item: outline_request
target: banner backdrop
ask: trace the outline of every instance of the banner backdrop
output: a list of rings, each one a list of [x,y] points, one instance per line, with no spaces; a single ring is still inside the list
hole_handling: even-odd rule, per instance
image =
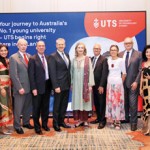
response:
[[[120,51],[124,50],[123,41],[125,37],[133,37],[134,45],[134,49],[142,51],[146,43],[146,12],[144,11],[136,12],[72,12],[50,13],[0,13],[0,43],[7,44],[9,47],[9,56],[17,51],[16,43],[19,38],[25,38],[28,42],[28,47],[27,51],[32,55],[32,54],[36,53],[35,45],[38,40],[43,40],[46,44],[46,54],[50,55],[52,52],[56,51],[55,42],[57,38],[64,38],[66,41],[66,50],[70,55],[71,60],[74,56],[75,48],[76,43],[80,41],[81,42],[85,43],[87,50],[87,55],[91,56],[93,55],[92,48],[95,43],[100,43],[102,47],[101,53],[107,56],[108,54],[109,48],[111,44],[116,44],[120,47]]]

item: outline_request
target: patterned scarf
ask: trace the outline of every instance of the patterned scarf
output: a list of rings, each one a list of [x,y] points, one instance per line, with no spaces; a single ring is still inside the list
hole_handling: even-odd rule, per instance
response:
[[[86,102],[90,101],[89,100],[89,88],[88,84],[89,80],[89,57],[86,56],[85,58],[84,67],[84,75],[83,88],[83,100]]]

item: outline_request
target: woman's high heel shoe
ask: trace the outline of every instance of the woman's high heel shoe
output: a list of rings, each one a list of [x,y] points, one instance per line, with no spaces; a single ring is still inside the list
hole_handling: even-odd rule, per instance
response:
[[[146,136],[150,136],[150,130],[146,130],[148,131],[143,134]]]
[[[84,122],[77,122],[79,123],[75,124],[75,128],[79,127],[80,126],[84,126]]]

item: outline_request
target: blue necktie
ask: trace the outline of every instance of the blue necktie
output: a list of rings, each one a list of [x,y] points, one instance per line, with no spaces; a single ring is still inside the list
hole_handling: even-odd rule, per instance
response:
[[[128,66],[129,58],[129,52],[127,52],[125,62],[126,72],[128,70]]]

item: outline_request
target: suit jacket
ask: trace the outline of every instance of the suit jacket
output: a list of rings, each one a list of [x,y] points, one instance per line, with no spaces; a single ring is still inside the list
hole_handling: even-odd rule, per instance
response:
[[[44,94],[46,90],[46,84],[45,75],[45,71],[41,60],[38,54],[33,55],[31,58],[30,56],[28,67],[28,71],[30,82],[31,90],[37,89],[38,90],[38,94]],[[48,86],[47,89],[48,87],[50,92],[50,80],[46,81],[48,82]],[[48,62],[48,58],[46,55],[45,57]]]
[[[137,51],[133,49],[129,62],[127,74],[126,78],[125,83],[128,88],[130,88],[132,83],[135,82],[139,83],[138,84],[140,83],[141,69],[142,57],[141,52]],[[125,50],[123,51],[120,53],[119,52],[119,57],[123,57]]]
[[[69,55],[65,53],[65,54],[67,57],[69,61],[69,64],[68,69],[64,61],[58,52],[56,52],[50,55],[48,64],[50,73],[51,80],[53,88],[54,89],[60,87],[61,90],[66,90],[70,89],[71,80],[70,71],[70,62]]]
[[[107,60],[104,56],[100,55],[96,63],[94,70],[94,74],[95,84],[96,88],[100,87],[98,86],[105,87],[107,83],[108,70],[108,67]],[[92,62],[94,58],[95,57],[92,57]]]
[[[25,92],[25,93],[29,93],[30,91],[30,86],[28,74],[28,67],[24,60],[24,59],[19,52],[18,52],[14,54],[10,57],[9,61],[10,59],[10,77],[13,83],[13,91],[14,95],[16,92],[18,95],[18,91],[22,88],[24,88]],[[28,59],[30,56],[30,54],[27,54]]]

